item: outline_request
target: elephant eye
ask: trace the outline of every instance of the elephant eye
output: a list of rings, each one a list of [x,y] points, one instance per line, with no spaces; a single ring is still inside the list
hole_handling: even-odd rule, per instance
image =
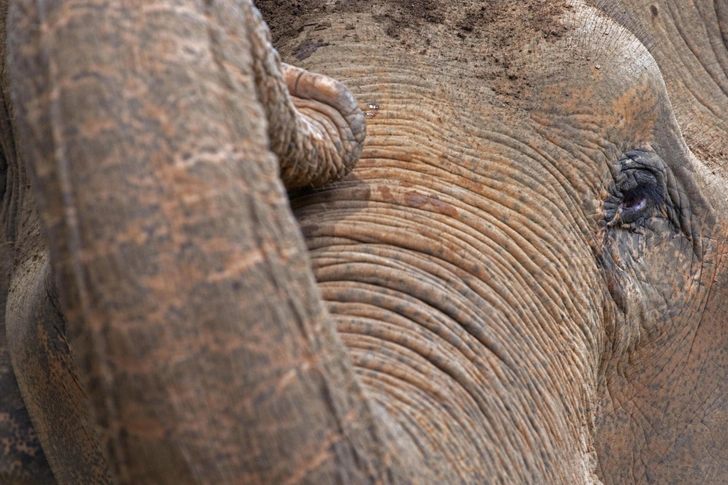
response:
[[[653,216],[664,212],[665,198],[664,174],[661,166],[653,162],[656,156],[651,152],[649,157],[642,154],[645,152],[631,152],[628,157],[621,161],[621,171],[617,174],[608,206],[606,217],[608,227],[636,226],[636,224],[643,223]]]
[[[635,195],[630,193],[625,195],[623,202],[618,207],[624,211],[638,211],[644,209],[646,206],[647,198],[641,195]]]
[[[656,185],[647,183],[639,185],[622,193],[622,198],[613,219],[614,225],[619,224],[630,224],[648,217],[652,214],[654,208],[659,207],[662,202],[662,197]]]

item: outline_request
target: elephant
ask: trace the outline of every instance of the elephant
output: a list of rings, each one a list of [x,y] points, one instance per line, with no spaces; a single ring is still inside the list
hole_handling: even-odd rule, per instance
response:
[[[0,361],[0,476],[3,483],[221,484],[728,483],[728,3],[719,1],[553,0],[532,1],[352,0],[188,0],[124,3],[96,0],[15,0],[2,3],[2,234]]]

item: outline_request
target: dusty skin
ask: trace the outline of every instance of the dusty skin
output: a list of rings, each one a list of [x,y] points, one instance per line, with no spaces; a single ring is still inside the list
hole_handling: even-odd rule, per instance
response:
[[[1,212],[0,483],[19,484],[526,484],[728,484],[728,232],[728,5],[723,1],[618,1],[265,0],[229,2],[35,1],[0,2],[2,59],[0,135]]]

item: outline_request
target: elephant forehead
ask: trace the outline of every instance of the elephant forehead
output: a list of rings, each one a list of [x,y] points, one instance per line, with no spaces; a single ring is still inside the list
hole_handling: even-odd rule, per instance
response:
[[[336,10],[323,21],[312,11],[296,21],[301,24],[295,34],[273,33],[280,39],[277,46],[285,59],[308,69],[332,75],[351,87],[366,110],[369,105],[397,109],[402,118],[410,114],[414,118],[428,110],[462,119],[465,125],[487,124],[494,113],[499,116],[530,112],[595,115],[596,126],[645,124],[644,108],[657,104],[664,88],[659,70],[644,46],[629,32],[597,9],[578,1],[553,0],[540,2],[464,1],[454,5],[435,0],[398,6],[399,2],[372,1],[370,12],[347,2],[338,2]],[[378,113],[373,111],[368,122],[373,124]],[[420,95],[439,104],[431,107]]]
[[[662,77],[656,63],[643,44],[625,29],[609,18],[591,8],[573,9],[564,20],[564,24],[569,26],[569,35],[556,43],[546,44],[539,54],[537,70],[541,75],[534,75],[531,106],[533,111],[552,117],[562,117],[561,124],[591,131],[608,141],[621,145],[623,149],[635,144],[652,142],[657,135],[656,124],[669,125],[672,130],[676,127]]]
[[[391,31],[392,17],[350,11],[334,13],[314,29],[280,41],[279,48],[286,59],[314,71],[322,72],[343,81],[354,93],[367,117],[367,156],[376,148],[378,158],[422,159],[430,163],[439,156],[451,157],[468,170],[478,170],[488,159],[489,177],[498,176],[498,167],[512,168],[540,177],[540,173],[568,172],[568,180],[561,178],[559,184],[577,187],[573,194],[580,205],[599,198],[609,172],[607,165],[629,149],[655,143],[661,135],[657,127],[669,133],[678,133],[658,67],[643,45],[629,32],[596,9],[579,2],[560,2],[563,6],[538,12],[545,17],[539,23],[530,17],[528,4],[500,11],[499,16],[480,14],[482,4],[463,17],[464,6],[451,9],[433,8],[443,16]],[[315,38],[318,48],[300,57],[300,45],[308,38]],[[557,160],[561,164],[557,172],[547,167]],[[497,28],[514,33],[510,36],[496,32]],[[556,184],[550,175],[545,187]]]

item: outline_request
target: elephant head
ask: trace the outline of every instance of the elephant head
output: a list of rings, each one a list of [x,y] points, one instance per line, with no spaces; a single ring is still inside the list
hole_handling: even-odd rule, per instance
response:
[[[10,409],[3,436],[19,428],[33,445],[32,423],[48,462],[36,445],[11,448],[2,463],[8,477],[29,476],[51,483],[542,483],[721,483],[728,481],[728,160],[726,8],[697,2],[689,15],[672,3],[548,1],[538,2],[412,0],[257,2],[269,22],[280,56],[298,68],[281,64],[264,22],[250,2],[161,2],[124,5],[100,1],[11,2],[7,24],[3,135],[3,302],[7,342],[0,340],[4,411]]]

